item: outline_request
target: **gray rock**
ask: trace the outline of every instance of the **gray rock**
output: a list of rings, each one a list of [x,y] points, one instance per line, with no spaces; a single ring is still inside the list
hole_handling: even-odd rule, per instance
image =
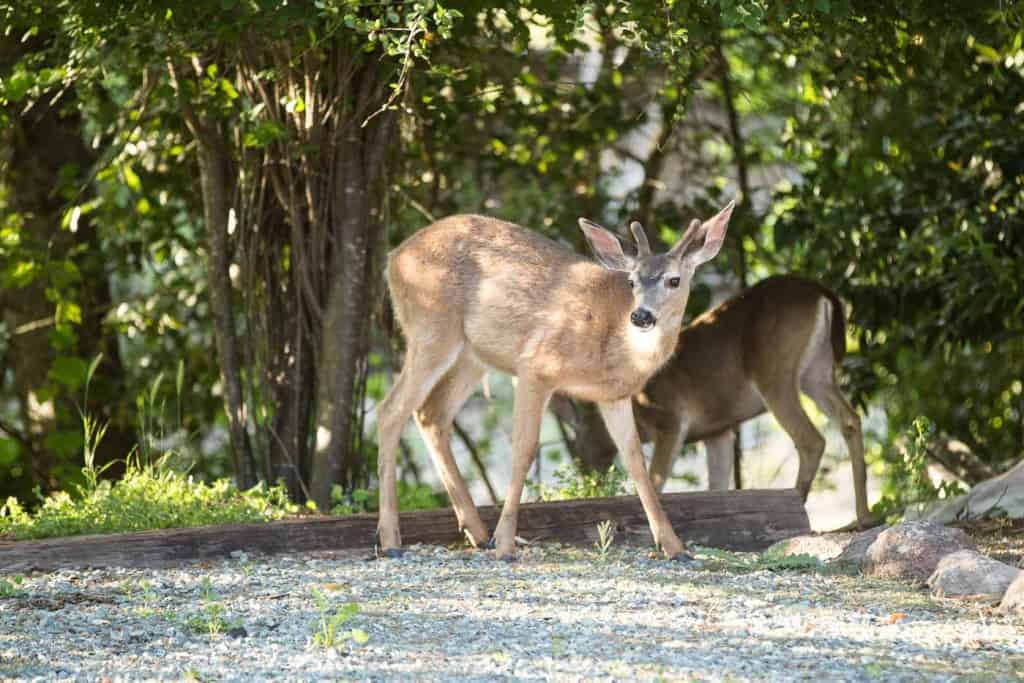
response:
[[[961,529],[949,528],[937,523],[916,521],[899,523],[880,533],[867,549],[861,569],[867,575],[880,578],[894,578],[925,582],[935,570],[940,560],[944,557],[959,550],[975,548],[974,542]]]
[[[999,606],[999,611],[1024,617],[1024,572],[1019,572],[1016,578],[1008,587]]]
[[[1004,594],[1009,586],[1022,572],[1018,569],[988,557],[973,550],[961,550],[942,557],[927,583],[936,597],[981,599],[993,602],[998,601]]]
[[[842,563],[854,565],[858,567],[862,566],[864,561],[869,547],[876,541],[879,536],[890,527],[887,525],[882,525],[865,531],[854,533],[840,555],[835,560],[836,563]]]
[[[907,516],[945,523],[957,520],[976,519],[1003,516],[1013,519],[1024,518],[1024,460],[1008,471],[998,476],[975,485],[969,493],[952,499],[939,501],[907,511]]]
[[[781,541],[772,546],[767,552],[780,554],[786,556],[808,554],[824,562],[831,562],[849,564],[860,566],[868,548],[887,527],[881,526],[860,532],[841,532],[803,535]]]

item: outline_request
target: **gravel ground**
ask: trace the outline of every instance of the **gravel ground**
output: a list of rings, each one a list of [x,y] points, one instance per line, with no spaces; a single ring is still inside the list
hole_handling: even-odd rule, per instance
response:
[[[349,553],[260,558],[235,557],[228,561],[149,570],[106,569],[44,573],[25,576],[14,596],[0,592],[0,679],[135,680],[139,679],[262,680],[505,680],[947,680],[960,677],[985,680],[1024,679],[1024,623],[981,606],[936,600],[913,586],[839,574],[734,570],[717,557],[695,568],[653,559],[637,548],[613,549],[605,559],[595,551],[553,546],[532,546],[513,565],[495,561],[486,553],[417,546],[401,560],[368,561]],[[335,647],[318,646],[313,636],[322,615],[314,591],[326,596],[328,618],[346,604],[357,603],[359,612],[337,626]]]

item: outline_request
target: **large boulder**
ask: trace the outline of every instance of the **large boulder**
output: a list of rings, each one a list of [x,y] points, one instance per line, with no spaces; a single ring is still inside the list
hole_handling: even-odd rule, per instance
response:
[[[930,577],[943,557],[959,550],[975,548],[974,542],[961,529],[949,528],[937,523],[916,521],[899,523],[881,532],[867,550],[862,566],[864,574],[875,577],[925,581]]]
[[[1016,578],[1007,589],[1000,604],[999,609],[1001,612],[1014,614],[1024,617],[1024,572],[1020,572]]]
[[[768,550],[784,556],[804,554],[810,555],[822,561],[860,566],[868,548],[887,527],[881,526],[864,531],[858,532],[838,532],[798,536],[778,542]]]
[[[1021,570],[988,557],[973,550],[960,550],[944,556],[927,582],[936,597],[980,599],[995,602],[999,600],[1013,581],[1022,574]]]
[[[950,499],[935,502],[907,512],[907,518],[923,519],[944,523],[960,520],[1004,516],[1014,519],[1024,518],[1024,460],[1006,472],[1000,475],[977,484],[967,494]]]

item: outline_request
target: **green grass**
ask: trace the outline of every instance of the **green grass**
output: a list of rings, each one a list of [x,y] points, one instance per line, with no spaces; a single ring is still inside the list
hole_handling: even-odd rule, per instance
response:
[[[17,499],[11,498],[0,508],[0,537],[17,540],[88,534],[97,534],[230,523],[267,521],[282,518],[297,511],[297,507],[290,503],[283,487],[260,485],[243,493],[227,478],[206,484],[171,468],[162,459],[151,465],[140,465],[130,460],[124,478],[115,482],[93,479],[72,493],[61,492],[43,499],[39,508],[29,513]]]

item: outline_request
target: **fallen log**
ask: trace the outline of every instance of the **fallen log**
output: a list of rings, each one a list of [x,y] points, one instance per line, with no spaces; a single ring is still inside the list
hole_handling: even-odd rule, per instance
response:
[[[377,515],[362,514],[339,517],[318,516],[263,523],[254,523],[24,541],[0,541],[0,572],[90,567],[146,567],[174,565],[183,561],[219,559],[239,550],[249,554],[301,553],[310,551],[373,548]],[[808,519],[802,500],[795,489],[714,491],[665,494],[660,499],[676,531],[688,542],[734,550],[757,551],[783,539],[810,532]],[[610,519],[617,527],[616,539],[650,543],[650,532],[639,500],[634,496],[523,504],[520,509],[518,535],[527,541],[590,542],[597,537],[596,524]],[[401,514],[402,542],[449,545],[463,540],[450,508]],[[496,505],[479,508],[484,521],[493,530],[501,510]]]

